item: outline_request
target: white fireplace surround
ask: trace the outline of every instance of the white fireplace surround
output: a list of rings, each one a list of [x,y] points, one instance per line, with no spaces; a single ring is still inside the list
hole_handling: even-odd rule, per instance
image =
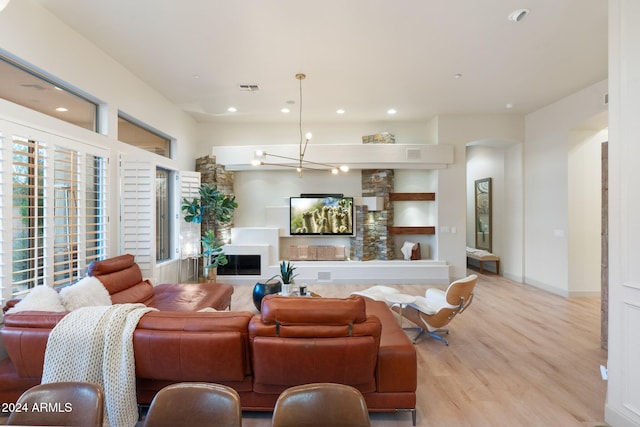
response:
[[[313,285],[317,283],[328,284],[416,284],[447,285],[450,280],[450,268],[445,261],[431,260],[386,260],[354,261],[293,261],[297,272],[296,283]],[[277,228],[261,227],[238,227],[231,230],[231,243],[224,246],[225,253],[229,255],[260,255],[261,275],[226,275],[218,277],[220,282],[232,284],[254,284],[258,281],[267,279],[279,273],[279,262],[281,230]]]

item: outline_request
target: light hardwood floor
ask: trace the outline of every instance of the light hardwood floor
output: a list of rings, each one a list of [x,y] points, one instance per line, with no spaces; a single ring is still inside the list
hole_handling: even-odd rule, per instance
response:
[[[480,275],[472,306],[450,324],[449,346],[425,336],[415,346],[418,358],[417,426],[449,427],[464,426],[546,427],[603,426],[606,384],[600,377],[599,366],[606,364],[606,353],[599,345],[600,318],[599,299],[591,298],[567,299],[490,274]],[[412,426],[409,413],[371,414],[372,426]],[[311,290],[328,297],[342,297],[368,286],[358,285],[313,285]],[[232,309],[256,312],[251,299],[252,286],[236,286],[232,301]],[[243,427],[266,427],[271,425],[271,413],[252,413],[244,412]],[[425,286],[399,285],[398,289],[407,294],[424,294]],[[0,417],[0,425],[7,421]]]
[[[480,275],[472,305],[450,324],[449,346],[430,338],[422,337],[415,346],[418,358],[417,426],[510,426],[583,426],[603,426],[606,382],[601,379],[599,366],[606,364],[606,351],[600,348],[600,313],[599,298],[567,299],[490,274]],[[328,297],[341,297],[367,287],[359,285],[312,285],[311,290]],[[373,426],[411,426],[411,417],[407,413],[371,415]],[[251,301],[252,286],[236,286],[232,302],[233,309],[256,311]],[[270,414],[244,413],[243,426],[265,427],[270,425]],[[398,285],[398,289],[407,294],[423,294],[426,286]],[[413,338],[414,331],[406,331]]]

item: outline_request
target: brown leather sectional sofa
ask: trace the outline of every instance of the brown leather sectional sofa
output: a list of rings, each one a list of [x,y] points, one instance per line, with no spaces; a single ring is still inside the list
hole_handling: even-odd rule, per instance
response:
[[[342,299],[266,296],[260,313],[227,311],[198,312],[204,306],[224,309],[229,306],[232,287],[220,284],[204,285],[159,285],[155,287],[141,278],[137,265],[128,259],[117,257],[96,263],[92,271],[108,288],[114,302],[142,302],[161,310],[145,314],[139,322],[133,338],[136,367],[138,404],[150,404],[156,392],[168,384],[185,381],[204,381],[229,385],[239,392],[244,410],[272,410],[280,393],[290,386],[314,382],[336,382],[355,386],[363,393],[370,411],[389,412],[400,410],[411,411],[415,420],[417,370],[415,349],[386,304],[356,296]],[[9,355],[0,365],[0,402],[14,402],[23,391],[39,382],[42,372],[47,339],[50,331],[66,313],[29,311],[5,315],[5,325],[0,334]],[[137,283],[131,284],[133,276],[139,279]]]

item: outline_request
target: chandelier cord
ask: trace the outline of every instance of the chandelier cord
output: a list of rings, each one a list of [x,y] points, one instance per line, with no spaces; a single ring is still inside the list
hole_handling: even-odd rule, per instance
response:
[[[300,167],[302,167],[302,162],[307,149],[308,139],[306,139],[303,147],[303,139],[302,122],[303,100],[303,96],[302,81],[305,77],[304,74],[297,76],[299,80],[299,136],[300,140],[299,145],[299,153]]]

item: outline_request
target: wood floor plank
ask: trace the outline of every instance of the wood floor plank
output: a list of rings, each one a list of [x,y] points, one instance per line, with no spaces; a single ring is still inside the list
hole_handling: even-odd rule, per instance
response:
[[[600,377],[599,366],[606,363],[606,352],[600,348],[600,302],[598,298],[565,298],[491,274],[480,275],[472,306],[450,324],[449,346],[428,337],[421,338],[415,346],[418,358],[418,378],[417,405],[419,426],[506,426],[603,426],[606,383]],[[310,285],[311,290],[328,297],[343,297],[368,285]],[[410,414],[372,414],[372,426],[411,426]],[[236,286],[232,304],[233,308],[257,312],[251,302],[252,286]],[[245,414],[244,425],[260,427],[270,426],[270,414]],[[424,295],[425,285],[397,285],[402,293]],[[416,331],[406,331],[412,338]]]
[[[606,363],[606,352],[600,348],[600,301],[596,298],[564,298],[490,274],[479,276],[472,305],[450,324],[449,346],[425,336],[416,345],[418,368],[417,411],[417,426],[473,427],[522,426],[540,427],[557,426],[595,427],[603,425],[606,384],[600,377],[599,366]],[[409,413],[387,414],[371,414],[372,426],[411,427],[411,417]],[[328,285],[312,285],[309,289],[327,297],[343,297],[367,287],[363,285]],[[252,302],[252,286],[236,286],[232,301],[233,309],[257,312]],[[243,427],[267,427],[271,425],[271,413],[248,413],[243,413]],[[421,285],[398,285],[398,289],[407,294],[423,295],[426,287]],[[406,331],[413,337],[415,331]]]

